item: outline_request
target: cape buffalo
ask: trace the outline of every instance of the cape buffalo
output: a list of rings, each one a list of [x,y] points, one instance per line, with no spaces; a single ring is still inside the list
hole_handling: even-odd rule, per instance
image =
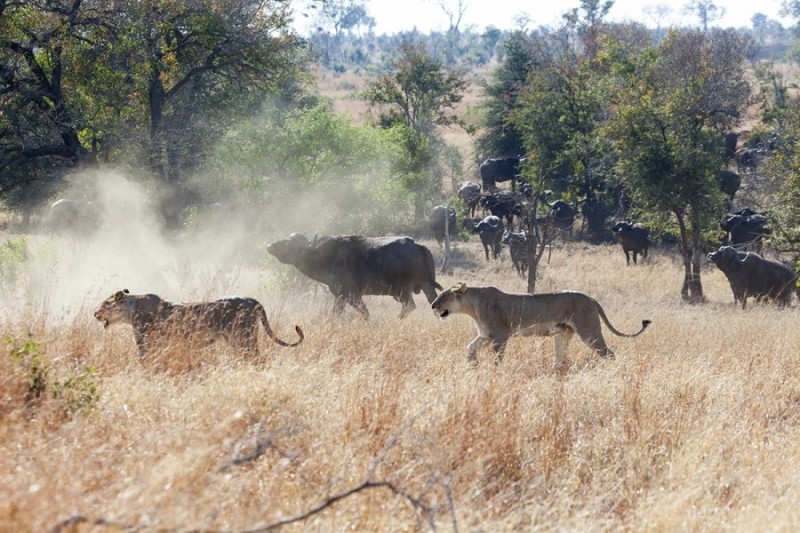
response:
[[[513,226],[513,220],[516,215],[520,219],[524,218],[526,214],[524,205],[518,201],[514,194],[509,191],[497,191],[482,195],[479,202],[483,209],[488,211],[493,215],[501,219],[505,218],[509,227]]]
[[[553,222],[554,227],[560,230],[571,230],[573,224],[577,213],[575,203],[576,202],[568,203],[564,200],[560,199],[548,204],[550,208],[549,215]]]
[[[734,299],[742,302],[742,309],[746,307],[746,301],[749,296],[755,297],[757,302],[767,299],[771,299],[782,307],[790,303],[792,292],[796,278],[795,272],[784,264],[778,261],[766,259],[753,252],[738,252],[733,246],[722,246],[717,252],[708,253],[708,259],[716,265],[727,277],[734,295]]]
[[[510,256],[514,267],[520,276],[524,277],[528,267],[528,256],[527,231],[523,230],[519,232],[512,232],[507,230],[503,235],[501,242],[509,246]]]
[[[519,157],[505,157],[503,158],[491,158],[484,161],[480,166],[480,172],[483,188],[485,192],[492,191],[496,186],[497,182],[507,181],[511,180],[513,190],[516,177],[519,173],[519,164],[521,160]]]
[[[282,263],[292,265],[308,277],[326,285],[335,297],[334,312],[341,313],[346,303],[352,305],[366,320],[369,314],[362,297],[366,295],[391,295],[402,304],[400,319],[415,309],[412,293],[423,292],[430,304],[437,296],[436,289],[443,290],[435,280],[435,267],[433,257],[429,250],[408,237],[367,237],[351,235],[326,237],[308,243],[296,237],[274,242],[268,246],[268,252]]]
[[[450,236],[457,232],[456,223],[456,212],[454,208],[443,205],[436,205],[431,211],[429,217],[429,222],[430,228],[440,247],[441,247],[446,235],[445,226],[447,226],[447,232]],[[447,212],[447,218],[444,217]]]
[[[720,225],[721,229],[726,232],[729,245],[742,249],[752,246],[756,252],[760,252],[762,244],[762,236],[769,233],[769,228],[766,227],[767,219],[765,215],[757,213],[749,208],[745,208],[729,215]]]
[[[626,258],[626,264],[630,264],[630,253],[632,252],[634,264],[637,264],[637,255],[641,253],[643,259],[646,259],[649,246],[649,230],[638,224],[634,224],[627,222],[618,222],[610,228],[614,235],[622,245]]]
[[[481,197],[481,187],[478,183],[472,182],[466,182],[461,184],[457,192],[457,197],[461,199],[469,210],[469,217],[474,217],[476,208]]]
[[[472,225],[471,232],[479,234],[485,253],[487,262],[489,260],[490,248],[492,252],[492,257],[496,259],[499,255],[501,248],[501,241],[504,231],[504,227],[501,219],[493,214],[485,218],[478,223]]]
[[[49,232],[54,233],[82,233],[89,232],[97,228],[99,221],[99,215],[97,206],[88,200],[78,199],[61,198],[51,204],[48,211],[46,221],[46,227]]]

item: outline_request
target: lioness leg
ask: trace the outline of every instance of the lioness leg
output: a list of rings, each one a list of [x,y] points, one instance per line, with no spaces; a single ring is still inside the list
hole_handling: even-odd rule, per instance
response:
[[[508,337],[506,334],[501,336],[496,336],[491,339],[493,349],[495,353],[495,364],[498,364],[502,362]]]
[[[254,324],[249,320],[238,329],[230,332],[225,336],[228,343],[237,349],[243,351],[246,357],[257,357],[259,353],[257,338],[257,330]]]
[[[610,359],[614,359],[615,355],[607,346],[602,334],[602,332],[599,315],[593,313],[591,315],[576,321],[571,325],[583,342],[589,347],[595,350],[602,357]]]
[[[467,358],[468,362],[473,363],[477,363],[477,359],[476,355],[479,348],[485,344],[489,343],[492,340],[487,337],[478,336],[472,341],[468,344],[467,349]]]
[[[575,332],[572,328],[564,328],[563,330],[555,334],[553,338],[554,346],[554,357],[553,370],[560,371],[564,369],[566,365],[566,354],[568,345]]]

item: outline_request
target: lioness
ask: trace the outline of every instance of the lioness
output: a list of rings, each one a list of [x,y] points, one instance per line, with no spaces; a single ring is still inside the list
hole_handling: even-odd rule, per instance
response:
[[[258,355],[257,324],[260,319],[266,333],[273,341],[282,346],[297,346],[305,337],[299,325],[294,327],[300,339],[294,343],[288,343],[279,339],[271,330],[264,307],[254,298],[233,296],[202,303],[177,304],[166,301],[154,294],[135,295],[124,289],[115,293],[105,300],[94,313],[95,318],[103,323],[104,327],[117,323],[128,323],[132,325],[135,339],[140,355],[144,357],[155,344],[166,340],[168,336],[186,338],[200,335],[210,343],[221,336],[232,346],[253,355]]]
[[[432,303],[432,309],[442,319],[453,313],[465,314],[473,318],[479,334],[467,347],[468,361],[475,362],[477,349],[482,345],[490,342],[496,354],[496,363],[501,361],[507,340],[513,335],[554,336],[555,359],[554,367],[560,370],[566,361],[566,347],[575,332],[586,345],[595,350],[603,357],[613,359],[615,354],[608,348],[602,335],[600,317],[613,334],[625,337],[636,337],[650,325],[650,320],[643,320],[641,329],[636,334],[624,334],[613,327],[599,303],[588,295],[578,292],[568,291],[545,294],[507,294],[494,287],[469,287],[464,283],[459,283],[440,294]]]

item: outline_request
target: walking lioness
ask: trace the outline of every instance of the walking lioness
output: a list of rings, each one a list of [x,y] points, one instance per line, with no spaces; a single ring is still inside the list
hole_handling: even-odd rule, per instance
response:
[[[500,363],[507,340],[514,335],[554,336],[555,359],[554,368],[561,368],[566,361],[566,351],[570,338],[576,333],[586,345],[595,350],[603,357],[613,359],[615,355],[607,346],[603,337],[600,322],[601,318],[612,333],[624,337],[636,337],[650,325],[650,320],[643,320],[641,329],[633,334],[622,333],[613,327],[599,303],[588,295],[578,292],[568,291],[544,294],[507,294],[494,287],[469,287],[464,283],[459,283],[440,294],[432,303],[432,309],[442,320],[451,314],[465,314],[473,318],[479,334],[467,347],[468,360],[475,363],[477,349],[490,342],[496,354],[496,361]]]
[[[145,356],[157,344],[163,344],[171,338],[198,338],[211,343],[221,336],[232,346],[245,352],[249,355],[258,355],[257,325],[260,320],[266,333],[273,341],[282,346],[295,346],[304,340],[304,334],[298,325],[294,327],[300,339],[294,343],[288,343],[278,338],[271,329],[263,306],[254,298],[233,296],[207,302],[180,304],[169,302],[154,294],[135,295],[124,289],[115,293],[105,300],[93,315],[106,327],[115,323],[127,323],[132,325],[135,339],[140,355]]]

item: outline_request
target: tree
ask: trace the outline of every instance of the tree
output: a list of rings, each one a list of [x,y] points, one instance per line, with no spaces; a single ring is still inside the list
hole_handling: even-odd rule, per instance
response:
[[[401,44],[398,52],[399,58],[393,63],[394,73],[381,76],[376,80],[369,83],[364,95],[372,106],[383,106],[379,113],[382,120],[392,122],[400,121],[418,133],[433,135],[436,126],[448,126],[460,123],[460,119],[454,112],[455,107],[463,98],[463,93],[467,86],[467,80],[461,71],[446,69],[441,61],[435,59],[429,54],[424,44],[405,41]]]
[[[750,99],[751,89],[746,77],[745,61],[748,43],[733,31],[720,31],[712,34],[672,31],[658,47],[639,56],[628,67],[625,82],[620,86],[608,132],[614,139],[619,158],[617,169],[639,204],[655,211],[672,214],[679,229],[684,272],[681,296],[686,302],[704,301],[700,270],[703,253],[703,228],[716,227],[723,199],[716,181],[722,165],[721,133],[730,130],[739,122]]]
[[[510,116],[516,130],[521,132],[528,160],[524,174],[529,180],[545,179],[545,187],[571,199],[581,200],[585,226],[592,242],[600,242],[610,237],[605,223],[618,199],[613,172],[613,152],[608,145],[608,139],[598,133],[608,114],[608,93],[613,84],[615,65],[649,45],[649,37],[638,25],[608,25],[597,18],[609,8],[608,2],[600,10],[598,2],[585,1],[583,16],[576,9],[565,18],[565,24],[555,32],[535,34],[530,40],[534,68],[530,69],[516,109]]]
[[[536,65],[531,38],[525,31],[517,30],[508,35],[501,44],[503,60],[499,66],[495,69],[492,82],[486,84],[483,89],[485,98],[483,106],[485,113],[480,134],[476,140],[477,153],[487,157],[510,156],[520,155],[525,153],[521,129],[512,120],[513,115],[520,105],[520,97],[526,86],[528,75]]]
[[[89,2],[82,6],[79,0],[70,3],[38,2],[18,3],[0,2],[0,107],[0,195],[7,197],[18,189],[52,177],[60,166],[78,164],[90,158],[88,143],[95,137],[88,119],[81,111],[77,95],[70,89],[72,84],[70,67],[75,45],[97,32],[104,32],[104,28],[95,18],[97,6]]]
[[[720,19],[724,16],[725,12],[724,8],[716,5],[713,0],[692,0],[684,5],[684,12],[689,15],[693,15],[697,17],[700,23],[703,33],[707,33],[709,28],[710,23]]]
[[[57,169],[83,162],[100,153],[111,162],[142,153],[156,176],[173,187],[202,160],[212,142],[238,117],[260,106],[266,95],[292,96],[303,79],[306,59],[301,41],[289,27],[290,13],[287,3],[277,0],[242,0],[179,2],[164,0],[121,0],[111,3],[94,0],[35,0],[28,2],[0,3],[0,108],[15,111],[0,115],[0,167],[9,178],[0,193],[46,177]]]
[[[362,26],[373,28],[377,22],[368,13],[365,0],[326,0],[312,5],[318,8],[316,20],[317,24],[316,29],[315,42],[319,43],[323,64],[330,66],[338,61],[343,61],[343,46],[345,34],[350,34],[353,30]]]
[[[426,197],[434,196],[441,187],[443,172],[442,161],[446,152],[444,143],[437,127],[457,125],[462,122],[453,110],[462,99],[468,82],[460,71],[446,69],[443,63],[430,55],[423,44],[405,42],[400,45],[399,57],[393,64],[394,71],[368,83],[364,94],[369,103],[378,110],[378,122],[385,127],[394,130],[407,150],[408,157],[398,170],[415,196],[415,218],[420,221],[424,215]]]
[[[451,65],[455,64],[457,59],[459,42],[461,34],[460,30],[460,26],[469,3],[465,0],[455,0],[455,6],[451,6],[449,0],[435,0],[435,1],[448,19],[448,28],[446,32],[446,46],[445,59],[447,64]]]

